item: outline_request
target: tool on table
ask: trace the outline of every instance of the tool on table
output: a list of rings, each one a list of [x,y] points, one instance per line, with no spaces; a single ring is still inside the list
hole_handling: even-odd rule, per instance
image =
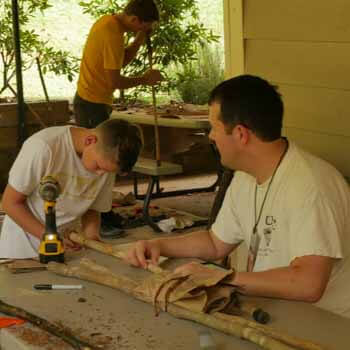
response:
[[[84,287],[81,285],[69,285],[51,284],[36,284],[32,287],[35,289],[40,290],[68,290],[77,289],[81,289]]]
[[[232,294],[231,297],[231,301],[232,305],[239,309],[242,312],[249,315],[251,317],[257,322],[261,324],[267,324],[270,320],[271,319],[270,314],[254,304],[249,301],[243,300],[239,298],[237,294]]]
[[[58,181],[53,176],[45,176],[41,181],[39,187],[39,194],[44,201],[45,221],[45,231],[42,238],[39,249],[39,257],[40,263],[46,264],[51,261],[64,263],[64,248],[63,241],[57,230],[56,221],[56,214],[55,209],[56,201],[61,191]]]
[[[25,321],[21,319],[17,318],[0,317],[0,329],[3,328],[10,327],[14,325],[19,325],[25,323]]]

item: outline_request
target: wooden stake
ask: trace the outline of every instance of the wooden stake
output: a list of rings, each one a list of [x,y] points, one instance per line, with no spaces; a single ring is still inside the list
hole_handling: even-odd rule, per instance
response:
[[[167,312],[178,318],[190,320],[221,331],[228,334],[248,340],[258,345],[263,349],[268,350],[295,350],[300,348],[287,344],[275,339],[258,329],[253,328],[248,324],[244,324],[239,322],[235,322],[235,318],[229,316],[221,317],[222,313],[214,313],[213,315],[197,312],[179,306],[175,303],[167,305]],[[153,298],[136,289],[139,283],[127,277],[116,275],[106,268],[96,264],[90,260],[83,258],[78,266],[69,266],[52,262],[48,263],[48,270],[57,274],[69,277],[79,278],[114,288],[122,291],[134,297],[139,300],[153,304]],[[301,348],[309,350],[323,350],[320,346],[318,347]],[[161,304],[160,306],[164,311],[164,305]]]

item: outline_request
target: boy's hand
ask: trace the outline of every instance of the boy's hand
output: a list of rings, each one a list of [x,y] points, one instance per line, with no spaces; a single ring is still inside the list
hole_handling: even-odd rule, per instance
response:
[[[64,239],[63,237],[63,244],[66,252],[67,251],[78,251],[82,249],[82,248],[83,247],[78,244],[65,237]]]
[[[149,69],[144,73],[143,77],[145,86],[146,85],[150,85],[150,86],[158,84],[164,79],[159,70],[153,69]]]
[[[91,233],[93,232],[86,233],[84,232],[85,237],[90,240],[101,241],[101,237],[99,233],[97,232]]]

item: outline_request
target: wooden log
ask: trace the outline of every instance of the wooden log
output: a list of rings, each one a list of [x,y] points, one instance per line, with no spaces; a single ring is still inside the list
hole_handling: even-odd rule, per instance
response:
[[[57,337],[61,339],[71,346],[76,349],[85,350],[97,350],[97,347],[86,342],[80,339],[71,333],[67,329],[63,329],[58,326],[23,309],[6,303],[0,300],[0,312],[5,314],[11,316],[25,320]]]
[[[212,315],[192,311],[179,306],[174,303],[167,305],[167,312],[178,318],[190,320],[221,331],[228,334],[248,340],[258,345],[263,349],[270,350],[295,350],[300,348],[286,344],[269,336],[259,330],[239,322],[235,322],[235,318],[230,318],[230,322],[225,318],[218,317],[217,313]],[[153,298],[137,290],[138,282],[124,276],[120,276],[113,273],[108,269],[102,266],[96,264],[90,260],[83,258],[79,266],[71,266],[50,262],[48,265],[48,270],[57,274],[65,276],[79,278],[114,288],[122,291],[134,297],[139,300],[149,303],[153,303]],[[164,310],[165,306],[161,304],[160,307]],[[312,349],[323,350],[320,347]]]
[[[119,259],[123,259],[125,255],[125,252],[121,250],[117,246],[106,243],[93,240],[89,240],[82,235],[75,232],[69,234],[70,240],[81,245],[100,252],[104,254],[109,255],[115,257]],[[152,264],[148,264],[148,270],[154,273],[159,273],[164,270],[160,267]]]

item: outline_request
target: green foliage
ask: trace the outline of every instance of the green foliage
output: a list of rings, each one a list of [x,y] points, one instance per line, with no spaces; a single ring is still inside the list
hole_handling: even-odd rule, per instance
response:
[[[177,74],[178,78],[176,86],[180,96],[185,103],[200,104],[207,104],[210,93],[214,87],[224,80],[224,72],[222,55],[221,55],[216,46],[203,45],[198,47],[197,56],[197,60],[185,63]]]
[[[29,28],[31,20],[39,13],[51,7],[48,0],[18,0],[21,45],[22,65],[22,70],[27,70],[34,64],[37,57],[39,58],[43,72],[52,72],[58,75],[66,75],[69,81],[72,81],[74,73],[78,72],[79,67],[77,58],[72,56],[66,51],[53,48],[45,41],[40,39],[40,37],[34,30]],[[15,75],[15,54],[13,40],[11,0],[2,0],[0,7],[0,70],[2,73],[2,84],[0,87],[0,94],[9,89],[16,95],[16,91],[11,87],[11,82]]]
[[[212,31],[206,28],[203,24],[199,22],[199,12],[196,0],[158,0],[157,2],[160,12],[160,20],[159,25],[152,35],[153,61],[166,77],[167,84],[163,83],[161,87],[162,92],[174,87],[175,81],[171,79],[170,73],[170,67],[174,64],[184,64],[188,61],[194,60],[196,56],[196,45],[199,43],[209,43],[218,41],[218,36],[214,35]],[[81,1],[80,4],[84,9],[84,13],[88,13],[96,18],[106,14],[121,12],[128,0],[122,0],[117,3],[113,0],[90,0],[88,1]],[[142,47],[139,52],[138,56],[124,69],[123,74],[128,75],[136,75],[143,71],[149,66],[146,48]],[[141,87],[136,90],[141,91],[145,89]]]

